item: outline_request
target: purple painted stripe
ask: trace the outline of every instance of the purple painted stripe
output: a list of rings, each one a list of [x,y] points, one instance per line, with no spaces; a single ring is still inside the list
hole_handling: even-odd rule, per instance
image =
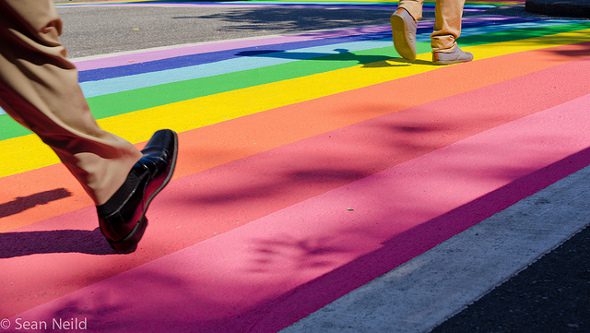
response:
[[[230,50],[251,47],[280,44],[288,43],[314,41],[325,39],[365,35],[388,32],[390,29],[389,25],[376,25],[374,26],[369,26],[304,33],[293,35],[275,36],[222,41],[209,42],[186,46],[172,46],[166,49],[152,50],[130,54],[112,55],[94,59],[74,61],[80,71],[114,67],[160,60],[174,57]],[[472,24],[484,24],[490,22],[496,23],[501,21],[505,23],[514,21],[523,22],[528,20],[526,19],[514,17],[487,16],[489,17],[465,18],[463,23],[466,27]],[[432,22],[428,21],[422,21],[419,25],[420,28],[431,28]],[[306,45],[300,47],[306,47]]]
[[[220,41],[207,42],[186,46],[172,46],[169,48],[136,53],[101,57],[97,59],[74,61],[79,70],[86,70],[127,65],[133,63],[139,63],[159,60],[173,57],[230,50],[242,48],[314,40],[386,32],[390,29],[388,25],[377,25],[375,26],[370,26],[315,32],[304,33],[295,35],[271,36],[273,37],[264,36],[252,38]]]

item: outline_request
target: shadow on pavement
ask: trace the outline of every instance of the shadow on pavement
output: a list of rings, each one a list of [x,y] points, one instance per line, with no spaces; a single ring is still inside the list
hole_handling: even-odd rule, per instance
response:
[[[265,50],[243,51],[236,54],[239,56],[266,57],[273,58],[314,61],[340,61],[344,62],[349,61],[354,61],[366,68],[388,67],[410,65],[411,63],[425,65],[433,65],[432,62],[417,60],[413,62],[409,62],[401,58],[393,58],[389,56],[371,55],[361,55],[351,52],[347,49],[333,49],[339,54],[327,53],[297,52],[288,52],[280,50]],[[397,63],[395,64],[389,63],[391,62],[389,61]]]
[[[0,233],[0,258],[10,258],[38,254],[67,253],[81,253],[99,255],[116,254],[108,245],[98,228],[91,231],[87,230],[63,230],[43,231],[21,232],[6,232]]]
[[[322,8],[270,8],[236,9],[229,10],[225,12],[199,16],[176,16],[172,19],[185,20],[195,19],[202,23],[201,19],[219,20],[232,23],[232,25],[224,27],[224,29],[236,31],[245,30],[277,30],[292,29],[295,31],[324,29],[348,27],[357,25],[388,24],[391,13],[387,11],[381,11],[362,9],[356,9],[338,8],[334,7],[334,9]]]
[[[63,188],[60,188],[51,190],[33,194],[25,197],[17,197],[12,201],[0,204],[0,218],[2,218],[17,214],[34,207],[39,205],[43,205],[53,201],[55,201],[71,196],[71,193],[67,189]]]

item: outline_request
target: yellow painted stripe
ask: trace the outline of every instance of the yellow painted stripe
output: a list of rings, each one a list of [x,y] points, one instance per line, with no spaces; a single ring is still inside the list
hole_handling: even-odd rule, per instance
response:
[[[99,120],[100,127],[121,136],[132,142],[146,141],[155,130],[162,128],[169,128],[181,132],[296,103],[406,77],[434,70],[440,67],[417,63],[410,65],[389,60],[381,66],[377,64],[361,65],[344,69],[217,94],[137,111]],[[0,177],[16,174],[58,163],[57,158],[34,134],[0,141],[0,157],[5,163],[0,164]],[[520,52],[536,50],[561,45],[590,42],[590,29],[586,29],[535,38],[474,46],[465,49],[473,53],[478,60]],[[429,61],[430,53],[420,54],[418,60]]]

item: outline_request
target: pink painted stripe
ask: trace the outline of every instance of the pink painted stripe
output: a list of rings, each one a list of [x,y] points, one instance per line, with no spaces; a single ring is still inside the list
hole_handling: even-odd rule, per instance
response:
[[[131,256],[109,256],[106,245],[97,231],[86,231],[96,227],[95,211],[90,208],[67,214],[7,233],[0,234],[0,271],[0,284],[12,287],[0,289],[0,317],[9,316],[191,245],[294,204],[429,152],[485,130],[562,103],[588,93],[589,82],[590,61],[575,61],[513,80],[384,116],[237,161],[175,181],[150,210],[151,225],[138,253]],[[335,113],[370,112],[375,109],[399,110],[400,100],[383,98],[393,83],[379,85],[304,103],[306,109],[329,108]],[[448,82],[448,73],[456,73],[450,66],[429,74],[434,84],[440,81]],[[464,65],[465,75],[478,76],[480,72],[468,70],[480,66],[476,62]],[[194,154],[216,154],[221,152],[208,150],[206,145]],[[499,65],[495,67],[497,74],[512,68]],[[547,94],[558,86],[559,93]],[[266,119],[264,113],[252,116]]]
[[[270,332],[278,330],[386,271],[395,267],[522,198],[590,163],[590,112],[590,94],[567,103],[487,131],[274,213],[233,230],[89,287],[20,315],[27,319],[87,317],[91,329],[106,332],[146,331],[163,332],[172,329],[176,332]],[[190,209],[177,213],[194,214]]]

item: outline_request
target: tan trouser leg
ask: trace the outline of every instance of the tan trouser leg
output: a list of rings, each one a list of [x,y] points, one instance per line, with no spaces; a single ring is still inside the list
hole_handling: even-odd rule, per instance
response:
[[[422,17],[422,10],[423,0],[400,0],[399,3],[398,8],[403,8],[409,12],[416,21],[420,20]]]
[[[451,51],[456,45],[456,39],[460,37],[463,9],[465,0],[436,0],[434,31],[431,36],[431,45],[433,51]],[[400,0],[398,8],[404,8],[417,20],[422,19],[422,10],[423,0]]]
[[[452,51],[456,46],[456,41],[459,37],[461,32],[461,24],[464,4],[466,0],[437,0],[436,2],[434,31],[431,36],[431,46],[433,51]]]
[[[114,135],[100,129],[90,112],[77,81],[77,71],[74,65],[66,59],[66,52],[59,40],[62,24],[53,6],[53,0],[0,0],[0,105],[15,119],[33,131],[47,144],[52,148],[97,204],[101,204],[108,200],[123,183],[133,164],[141,157],[141,153],[130,143]]]

